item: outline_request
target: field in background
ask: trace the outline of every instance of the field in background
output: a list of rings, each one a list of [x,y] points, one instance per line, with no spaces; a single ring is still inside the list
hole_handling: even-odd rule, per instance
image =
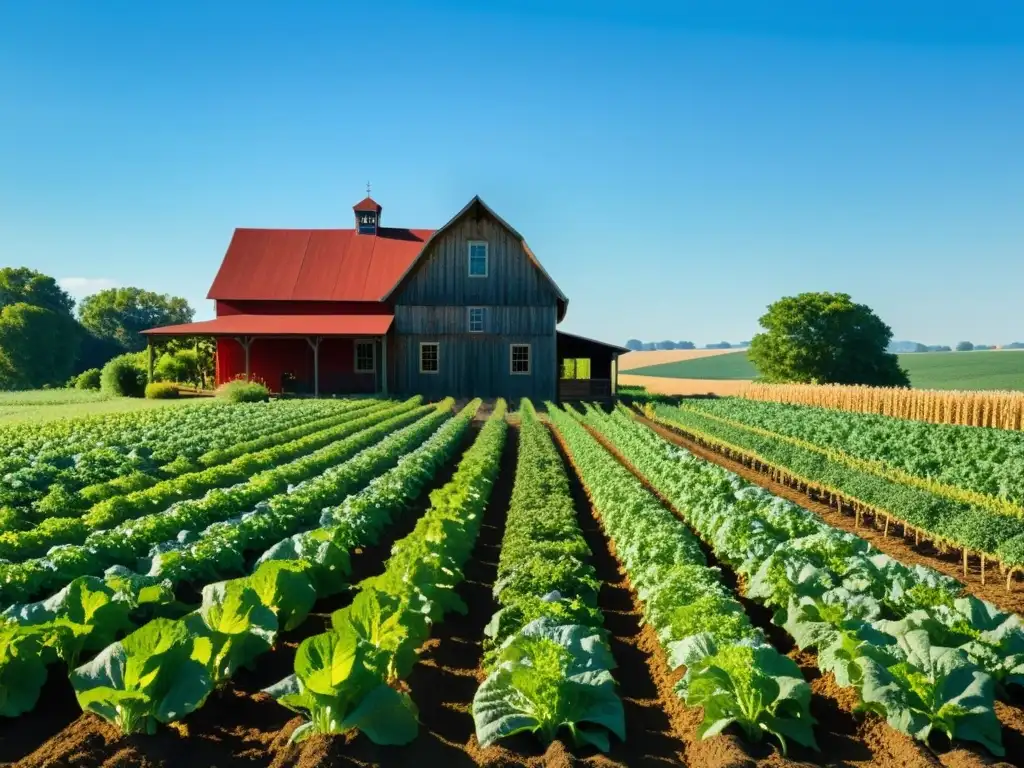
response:
[[[913,388],[948,390],[1007,390],[1024,391],[1024,355],[1017,350],[939,353],[915,353],[899,355],[901,366],[908,370]],[[695,391],[721,394],[732,393],[758,374],[744,352],[730,352],[726,353],[631,367],[628,376],[620,376],[619,383],[626,385],[644,385],[650,380],[649,391],[667,394],[691,394]],[[671,390],[671,379],[685,380],[676,390]],[[703,388],[693,380],[705,380],[709,383]]]
[[[42,422],[59,419],[147,410],[155,408],[174,407],[201,402],[212,402],[207,398],[202,399],[190,398],[152,400],[137,398],[110,397],[95,391],[66,389],[18,391],[16,392],[0,392],[0,425],[30,422]]]
[[[738,353],[741,350],[731,349],[701,349],[699,350],[670,350],[636,351],[626,353],[619,358],[619,371],[623,372],[656,365]]]

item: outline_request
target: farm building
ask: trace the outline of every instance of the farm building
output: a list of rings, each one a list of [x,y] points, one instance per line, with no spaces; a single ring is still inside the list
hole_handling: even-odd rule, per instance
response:
[[[355,227],[348,229],[236,229],[207,298],[215,301],[216,317],[212,320],[147,330],[150,343],[167,336],[203,336],[216,338],[216,383],[242,377],[264,381],[272,391],[311,394],[378,393],[529,398],[537,400],[606,397],[613,394],[617,357],[627,349],[556,331],[565,316],[569,302],[520,235],[477,196],[438,230],[381,227],[382,207],[369,196],[354,206]]]

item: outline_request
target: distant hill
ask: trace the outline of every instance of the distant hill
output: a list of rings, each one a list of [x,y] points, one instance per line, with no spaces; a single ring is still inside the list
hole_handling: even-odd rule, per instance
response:
[[[899,354],[900,365],[908,372],[913,387],[927,389],[995,390],[1000,389],[1024,391],[1024,352],[981,351],[968,353],[926,352]],[[709,357],[660,364],[629,370],[630,375],[693,379],[722,380],[749,380],[759,375],[744,351]]]

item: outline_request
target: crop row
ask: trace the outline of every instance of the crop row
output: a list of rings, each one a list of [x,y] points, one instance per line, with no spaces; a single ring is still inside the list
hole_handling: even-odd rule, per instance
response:
[[[1024,519],[992,511],[893,480],[839,461],[833,461],[828,455],[777,435],[712,418],[691,408],[656,406],[652,412],[653,416],[671,426],[678,427],[710,443],[779,469],[806,484],[849,499],[906,525],[925,531],[938,542],[979,553],[1011,567],[1024,567]]]
[[[838,684],[855,688],[863,709],[878,713],[897,729],[926,742],[933,730],[941,730],[951,739],[979,741],[997,756],[1003,754],[1000,727],[994,712],[994,695],[997,687],[1024,683],[1024,632],[1019,619],[964,593],[959,583],[922,566],[908,567],[878,552],[860,537],[832,528],[811,513],[669,443],[619,409],[613,416],[589,408],[584,420],[615,445],[625,458],[681,513],[722,562],[729,564],[746,580],[747,596],[775,609],[775,622],[785,628],[801,648],[816,648],[820,671],[834,673]]]
[[[249,439],[205,452],[193,460],[184,456],[146,471],[137,469],[111,477],[105,481],[82,486],[58,482],[36,505],[39,514],[46,516],[69,511],[83,512],[104,500],[146,489],[164,480],[224,464],[248,454],[255,454],[270,448],[295,441],[368,414],[381,407],[380,401],[366,399],[341,404],[329,414],[306,420],[290,427],[287,423],[278,423],[269,434],[261,434],[261,429],[255,429]]]
[[[776,403],[727,398],[686,402],[679,407],[756,431],[761,430],[828,453],[830,457],[898,481],[1001,513],[1024,516],[1024,432],[925,423],[869,414],[862,414]]]
[[[659,502],[621,463],[596,441],[574,417],[549,404],[549,415],[563,438],[573,462],[643,608],[645,619],[656,631],[671,668],[687,669],[676,690],[689,706],[702,707],[705,716],[698,730],[700,737],[713,736],[735,722],[750,741],[759,741],[769,733],[778,739],[785,751],[788,740],[816,748],[810,709],[811,690],[795,663],[768,644],[761,631],[752,625],[743,608],[722,582],[719,570],[708,566],[699,542],[672,512]]]
[[[547,428],[538,420],[533,405],[525,398],[520,405],[521,424],[515,481],[502,542],[494,593],[500,607],[485,631],[489,674],[474,696],[473,711],[478,741],[485,747],[506,736],[525,731],[536,732],[547,745],[563,727],[568,728],[576,744],[592,744],[606,752],[609,748],[608,732],[625,739],[624,710],[610,671],[614,664],[597,601],[600,584],[589,560],[591,553],[578,526],[566,471]]]
[[[83,544],[54,547],[44,558],[0,565],[0,602],[25,601],[46,590],[65,584],[75,577],[99,572],[112,565],[131,565],[153,545],[173,538],[182,532],[198,530],[251,508],[260,502],[350,457],[394,430],[421,417],[434,407],[429,405],[411,409],[397,407],[397,413],[386,411],[369,420],[361,430],[293,461],[259,472],[231,487],[214,489],[200,499],[180,502],[166,509],[126,521],[110,529],[91,532]]]
[[[267,627],[266,609],[271,609],[280,628],[289,629],[301,622],[315,599],[337,591],[344,585],[351,549],[375,543],[381,531],[417,496],[458,447],[479,402],[470,403],[456,418],[449,420],[450,399],[430,415],[379,442],[291,492],[272,498],[261,516],[275,518],[278,531],[302,526],[319,515],[323,526],[305,534],[286,535],[264,553],[251,576],[211,585],[204,589],[202,607],[184,620],[195,632],[197,623],[226,623],[225,610],[233,619],[234,648],[218,654],[221,662],[229,662],[235,653],[254,649],[244,637],[246,613],[256,612],[255,626]],[[9,609],[4,615],[9,624],[0,630],[20,652],[0,666],[1,715],[13,716],[35,704],[29,681],[41,685],[46,665],[58,658],[73,667],[81,651],[102,649],[124,629],[154,613],[165,614],[174,607],[171,576],[199,582],[211,575],[234,569],[241,551],[259,547],[270,531],[263,529],[219,542],[234,551],[227,560],[214,548],[193,552],[188,559],[195,569],[187,574],[181,561],[173,572],[144,577],[115,567],[103,579],[80,577],[48,601]],[[3,685],[21,679],[17,690],[5,690]],[[141,628],[142,636],[159,636],[164,630],[156,632]],[[345,499],[340,507],[323,507],[338,498]],[[243,527],[255,515],[236,521]],[[366,486],[354,495],[347,495],[358,486]],[[393,468],[373,477],[385,465]],[[253,601],[253,591],[263,607]]]
[[[52,465],[66,468],[84,460],[96,449],[111,449],[120,454],[136,452],[138,460],[158,465],[183,457],[193,459],[204,452],[228,446],[250,436],[271,433],[281,426],[287,428],[311,419],[319,418],[348,406],[351,401],[328,401],[320,400],[227,405],[218,403],[205,403],[190,407],[132,412],[0,428],[0,475]]]
[[[291,734],[294,742],[313,734],[335,734],[360,731],[377,744],[407,744],[418,734],[417,708],[410,696],[397,685],[408,676],[416,662],[418,648],[430,637],[431,626],[450,612],[467,610],[454,588],[464,579],[462,569],[474,546],[499,468],[506,434],[505,403],[500,400],[470,449],[465,453],[451,481],[431,494],[431,505],[410,534],[395,544],[382,574],[362,581],[352,604],[333,613],[331,630],[305,639],[296,652],[294,673],[267,690],[279,703],[304,715],[308,719]]]
[[[416,403],[411,400],[401,405],[385,403],[365,411],[357,411],[340,423],[293,441],[242,456],[226,464],[172,478],[143,489],[101,501],[87,511],[76,516],[47,518],[30,529],[19,531],[8,531],[0,534],[0,557],[13,562],[44,555],[51,547],[63,544],[78,544],[86,540],[90,533],[111,527],[183,500],[197,498],[208,491],[242,482],[256,474],[313,452],[379,421],[384,417],[414,408]]]

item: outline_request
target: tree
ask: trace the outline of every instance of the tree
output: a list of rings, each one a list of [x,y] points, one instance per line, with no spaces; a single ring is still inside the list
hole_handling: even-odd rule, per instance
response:
[[[43,308],[70,317],[74,307],[74,300],[59,286],[54,278],[25,267],[0,267],[0,310],[13,304],[22,303]]]
[[[690,341],[678,341],[676,344],[676,349],[683,350],[692,350],[696,348],[695,344]]]
[[[971,351],[974,349],[974,345],[968,341],[961,341],[955,346],[956,351],[960,352],[967,351]]]
[[[115,341],[123,350],[138,351],[146,348],[146,342],[140,331],[157,326],[192,322],[194,312],[185,299],[129,287],[108,289],[83,299],[80,308],[80,320],[83,326],[97,338]]]
[[[718,343],[712,343],[705,345],[705,349],[730,349],[731,345],[729,342],[723,341]]]
[[[920,353],[929,351],[926,345],[919,343],[915,343],[914,352]]]
[[[782,298],[771,305],[759,321],[765,331],[752,338],[749,356],[764,380],[771,382],[862,384],[881,386],[909,386],[909,377],[899,366],[897,356],[886,351],[893,332],[868,306],[854,303],[848,294],[820,292]]]
[[[61,384],[67,381],[73,370],[80,340],[75,320],[67,314],[20,302],[4,306],[0,312],[0,389],[26,389]]]
[[[671,350],[676,349],[676,343],[670,340],[664,340],[656,344],[657,350]]]
[[[638,351],[642,350],[644,345],[642,341],[637,339],[628,339],[625,345],[627,349],[634,351]]]

